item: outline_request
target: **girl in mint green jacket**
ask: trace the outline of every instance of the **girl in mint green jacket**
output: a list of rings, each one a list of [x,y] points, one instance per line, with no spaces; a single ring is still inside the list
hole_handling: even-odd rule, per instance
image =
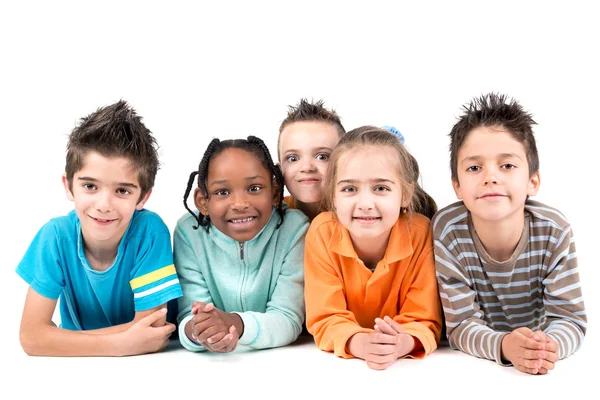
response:
[[[174,260],[184,295],[178,299],[179,338],[183,346],[191,351],[232,352],[238,345],[254,349],[259,349],[283,346],[293,342],[301,332],[305,313],[303,290],[304,238],[309,224],[307,218],[298,210],[286,210],[283,201],[283,175],[273,162],[267,147],[261,139],[251,136],[246,139],[220,141],[215,138],[207,148],[198,170],[191,174],[184,198],[184,204],[189,213],[179,219],[174,234]],[[198,185],[194,193],[194,201],[199,213],[188,209],[187,200],[196,174]]]

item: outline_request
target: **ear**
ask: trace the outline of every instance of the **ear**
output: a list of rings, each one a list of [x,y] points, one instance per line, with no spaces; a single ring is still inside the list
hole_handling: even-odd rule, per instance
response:
[[[152,187],[138,203],[136,206],[136,210],[141,210],[144,206],[145,204],[148,200],[152,192]]]
[[[65,191],[66,195],[68,200],[73,201],[74,201],[74,197],[70,188],[69,187],[69,181],[67,180],[66,173],[63,173],[62,177],[62,181]]]
[[[414,194],[415,188],[413,183],[409,188],[406,188],[404,193],[403,194],[401,207],[406,208],[407,208],[411,205]]]
[[[458,180],[452,179],[452,185],[454,189],[456,195],[458,199],[459,200],[463,200],[463,198]]]
[[[196,207],[200,212],[203,216],[208,216],[208,206],[207,208],[208,199],[204,194],[201,189],[197,187],[194,192],[194,202]]]
[[[536,172],[530,177],[528,187],[527,195],[530,196],[535,196],[538,192],[540,186],[541,180],[539,171],[537,172]]]

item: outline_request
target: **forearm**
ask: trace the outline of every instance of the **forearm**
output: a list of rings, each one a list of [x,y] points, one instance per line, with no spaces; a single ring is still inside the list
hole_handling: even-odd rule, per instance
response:
[[[239,342],[240,345],[247,346],[253,349],[261,349],[279,347],[289,344],[296,340],[300,333],[302,328],[302,320],[299,315],[286,313],[279,310],[269,310],[265,313],[253,312],[245,312],[235,313],[239,318],[240,326],[238,331],[241,335]]]
[[[85,334],[80,331],[72,331],[60,328],[50,325],[41,325],[27,331],[21,331],[20,338],[21,344],[24,350],[28,355],[37,356],[118,356],[122,355],[118,345],[118,333],[104,334]]]
[[[502,356],[502,340],[509,333],[505,332],[497,332],[486,326],[481,324],[479,319],[467,319],[461,323],[459,327],[453,328],[448,327],[450,346],[473,356],[494,361],[501,365],[507,365]]]

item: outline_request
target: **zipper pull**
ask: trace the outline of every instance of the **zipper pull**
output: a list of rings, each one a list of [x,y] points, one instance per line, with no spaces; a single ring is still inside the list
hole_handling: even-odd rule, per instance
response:
[[[241,260],[244,260],[244,243],[240,243],[240,256]]]

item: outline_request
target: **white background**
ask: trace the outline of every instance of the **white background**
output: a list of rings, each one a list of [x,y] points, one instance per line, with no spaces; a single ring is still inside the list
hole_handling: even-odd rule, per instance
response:
[[[1,301],[4,306],[0,361],[5,372],[0,389],[14,398],[37,396],[70,398],[118,396],[185,396],[322,398],[326,393],[338,397],[400,397],[413,394],[457,398],[465,396],[538,396],[582,393],[592,387],[591,370],[598,358],[598,301],[597,224],[597,155],[600,78],[598,52],[600,34],[599,13],[593,2],[571,1],[567,3],[514,1],[388,2],[371,1],[358,3],[314,1],[278,2],[61,2],[2,2],[0,6],[0,96],[2,248]],[[401,361],[385,372],[370,372],[361,360],[345,361],[320,351],[310,342],[281,349],[226,356],[198,356],[177,348],[161,354],[123,359],[55,359],[28,357],[21,350],[18,339],[20,315],[27,287],[13,271],[34,235],[45,222],[72,209],[61,184],[67,135],[80,118],[122,98],[137,110],[160,143],[162,164],[148,208],[159,213],[172,230],[183,209],[182,198],[189,173],[197,167],[207,144],[214,137],[231,138],[255,135],[264,139],[275,156],[278,128],[290,105],[302,98],[321,99],[338,111],[347,130],[366,124],[397,126],[421,166],[424,187],[442,207],[456,200],[450,184],[448,135],[465,101],[491,90],[513,96],[534,115],[543,183],[536,199],[560,209],[574,225],[579,264],[590,328],[583,348],[545,377],[532,377],[443,348],[422,361]]]

